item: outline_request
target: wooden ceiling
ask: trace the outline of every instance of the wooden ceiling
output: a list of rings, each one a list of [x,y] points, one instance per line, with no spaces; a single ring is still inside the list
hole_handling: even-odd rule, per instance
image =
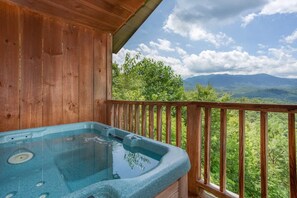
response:
[[[100,31],[112,33],[117,39],[116,45],[112,51],[117,52],[123,45],[133,34],[145,20],[162,0],[3,0],[1,1],[11,2],[35,11],[60,18],[91,27]],[[119,30],[124,29],[124,32]]]

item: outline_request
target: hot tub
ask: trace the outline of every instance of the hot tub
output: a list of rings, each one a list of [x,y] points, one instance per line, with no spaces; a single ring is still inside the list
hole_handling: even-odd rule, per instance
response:
[[[190,167],[188,156],[182,149],[158,142],[115,128],[94,122],[79,123],[13,131],[0,133],[0,197],[81,197],[85,198],[102,197],[110,197],[114,198],[119,197],[154,197],[163,191],[187,173]]]

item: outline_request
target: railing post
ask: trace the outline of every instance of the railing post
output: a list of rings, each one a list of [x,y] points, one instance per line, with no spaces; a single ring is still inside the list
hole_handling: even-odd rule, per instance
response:
[[[239,113],[239,196],[240,198],[244,198],[244,194],[245,184],[244,185],[245,179],[245,112],[244,110],[240,110]]]
[[[225,109],[221,109],[220,116],[220,190],[221,192],[225,192],[226,190],[226,150],[227,132],[227,110]]]
[[[210,163],[211,139],[211,109],[209,108],[205,108],[205,112],[204,137],[204,146],[205,144],[204,153],[204,184],[207,184],[207,186],[210,182]]]
[[[196,105],[191,104],[187,106],[187,152],[189,156],[191,164],[191,168],[188,174],[188,176],[189,192],[194,195],[198,195],[201,191],[196,184],[198,179],[199,181],[201,178],[201,108]]]
[[[295,130],[295,113],[289,113],[288,116],[288,125],[289,131],[288,129],[289,136],[288,134],[289,148],[289,163],[290,181],[290,198],[296,198],[297,196],[297,184],[296,165],[296,139]]]
[[[264,198],[268,197],[268,176],[267,163],[268,145],[268,116],[267,112],[261,112],[260,122],[261,130],[261,136],[260,138],[261,144],[260,148],[261,152],[261,175],[261,197]]]

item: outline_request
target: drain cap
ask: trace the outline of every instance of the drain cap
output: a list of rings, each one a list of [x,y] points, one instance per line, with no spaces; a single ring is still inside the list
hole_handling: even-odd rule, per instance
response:
[[[23,152],[15,154],[10,157],[9,156],[8,163],[13,164],[20,164],[28,161],[32,159],[34,155],[33,153],[29,152]]]

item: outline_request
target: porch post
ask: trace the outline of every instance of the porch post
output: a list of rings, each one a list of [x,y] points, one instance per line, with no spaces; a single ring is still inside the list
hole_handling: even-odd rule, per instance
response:
[[[196,106],[198,105],[189,104],[187,107],[187,152],[189,156],[191,164],[191,168],[188,174],[188,188],[189,192],[193,195],[197,195],[201,193],[201,189],[196,185],[197,181],[201,179],[201,107]]]

